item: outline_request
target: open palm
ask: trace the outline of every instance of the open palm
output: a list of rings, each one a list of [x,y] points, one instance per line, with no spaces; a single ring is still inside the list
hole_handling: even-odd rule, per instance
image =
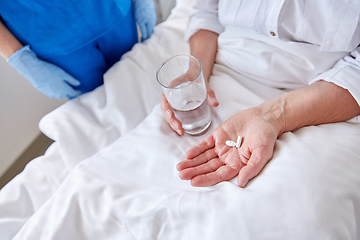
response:
[[[178,164],[177,168],[180,172],[180,178],[184,180],[191,180],[191,185],[202,187],[214,185],[220,182],[229,180],[238,175],[238,185],[244,187],[248,181],[258,175],[268,161],[272,158],[274,146],[279,133],[273,120],[268,118],[257,108],[252,108],[241,112],[228,119],[222,124],[208,137],[203,141],[189,150],[185,156],[186,159]],[[228,146],[224,143],[228,140],[236,141],[238,136],[242,136],[244,140],[240,148]]]

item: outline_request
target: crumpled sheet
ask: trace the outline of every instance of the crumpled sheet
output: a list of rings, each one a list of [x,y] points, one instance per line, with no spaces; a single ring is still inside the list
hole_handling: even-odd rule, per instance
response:
[[[213,121],[209,131],[201,137],[177,136],[166,123],[160,110],[160,89],[155,79],[155,71],[163,60],[178,53],[188,53],[188,45],[182,40],[190,10],[189,4],[193,1],[181,0],[168,20],[157,27],[154,34],[148,41],[137,45],[106,73],[104,86],[65,104],[44,117],[40,124],[41,130],[55,141],[44,156],[34,159],[25,170],[0,191],[0,234],[2,239],[104,239],[217,239],[360,239],[360,149],[358,145],[360,138],[360,125],[347,122],[307,127],[281,135],[276,142],[273,158],[259,175],[244,189],[237,187],[235,179],[208,188],[194,188],[187,182],[179,179],[176,164],[183,159],[186,151],[207,136],[223,121],[236,113],[284,93],[284,91],[256,82],[221,64],[216,64],[210,82],[221,105],[212,109]]]

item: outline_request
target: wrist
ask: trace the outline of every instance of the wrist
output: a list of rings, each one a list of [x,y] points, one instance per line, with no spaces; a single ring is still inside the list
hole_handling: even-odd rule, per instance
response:
[[[23,46],[21,45],[13,45],[11,46],[5,50],[1,52],[1,55],[6,59],[4,60],[8,60],[13,54],[22,49]]]
[[[29,45],[26,45],[11,55],[7,60],[7,62],[15,68],[15,69],[20,68],[26,63],[36,60],[37,58],[36,54],[30,49]]]
[[[279,136],[283,133],[287,131],[286,128],[286,99],[280,98],[276,98],[272,100],[262,104],[257,107],[260,111],[264,119],[269,123],[274,126]]]
[[[210,78],[215,61],[217,50],[217,42],[218,34],[214,32],[206,30],[200,30],[194,34],[189,40],[190,46],[190,54],[199,59],[202,65],[203,74],[206,81]]]
[[[36,86],[37,77],[33,77],[37,75],[37,74],[41,74],[38,67],[36,67],[39,63],[40,62],[35,53],[31,50],[29,46],[27,45],[22,48],[11,55],[7,62],[13,67],[22,75],[29,80],[32,85]]]

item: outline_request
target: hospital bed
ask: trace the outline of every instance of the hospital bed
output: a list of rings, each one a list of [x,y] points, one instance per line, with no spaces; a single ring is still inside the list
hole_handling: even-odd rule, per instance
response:
[[[223,121],[238,112],[280,95],[287,91],[270,87],[249,79],[221,63],[215,64],[210,83],[221,105],[212,109],[212,125],[206,134],[196,137],[187,135],[180,137],[166,124],[159,105],[161,90],[155,78],[156,70],[164,60],[176,54],[189,53],[189,47],[183,38],[191,10],[192,0],[179,0],[168,19],[156,27],[153,36],[145,42],[138,44],[104,75],[105,84],[92,92],[67,102],[44,117],[40,123],[40,131],[55,141],[44,155],[31,161],[24,170],[0,191],[0,239],[162,239],[206,240],[231,239],[360,239],[360,125],[346,122],[307,127],[283,134],[277,139],[273,158],[259,175],[243,189],[238,187],[235,179],[205,188],[196,188],[179,179],[176,164],[183,159],[186,151],[210,134]]]

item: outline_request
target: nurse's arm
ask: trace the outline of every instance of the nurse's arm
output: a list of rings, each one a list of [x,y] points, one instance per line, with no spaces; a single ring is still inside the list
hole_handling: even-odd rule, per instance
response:
[[[13,34],[8,30],[4,24],[0,21],[0,55],[7,59],[14,53],[22,48],[23,46]]]

